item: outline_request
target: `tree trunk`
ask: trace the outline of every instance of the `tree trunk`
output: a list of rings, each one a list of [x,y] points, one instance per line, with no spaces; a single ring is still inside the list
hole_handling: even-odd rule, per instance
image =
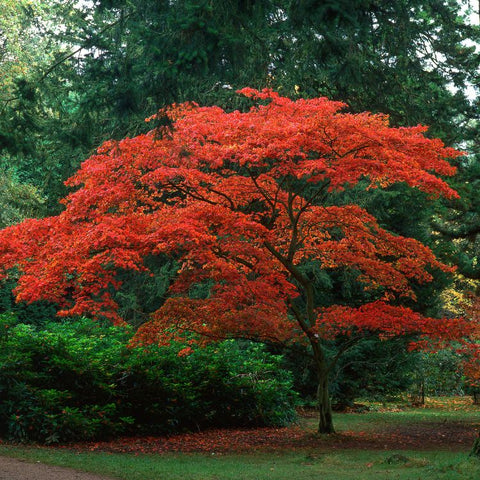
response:
[[[329,394],[328,383],[328,372],[324,369],[319,370],[319,382],[317,390],[317,398],[319,413],[319,418],[318,433],[327,434],[335,433],[333,423],[331,403]]]
[[[333,423],[332,410],[328,387],[329,369],[326,357],[322,347],[317,337],[310,337],[310,341],[312,346],[315,362],[317,369],[318,380],[317,395],[317,402],[319,413],[319,418],[318,433],[327,434],[335,433]]]

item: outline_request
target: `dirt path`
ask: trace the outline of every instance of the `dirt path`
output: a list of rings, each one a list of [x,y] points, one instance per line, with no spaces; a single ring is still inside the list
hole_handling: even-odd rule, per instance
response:
[[[0,456],[0,480],[114,480],[113,478],[103,477],[91,474],[76,471],[72,469],[53,466],[40,463],[29,463],[19,460],[6,457]]]

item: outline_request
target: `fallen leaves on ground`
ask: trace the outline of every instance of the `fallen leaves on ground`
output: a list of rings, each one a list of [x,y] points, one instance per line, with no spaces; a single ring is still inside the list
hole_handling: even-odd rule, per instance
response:
[[[72,444],[62,447],[78,451],[95,451],[115,453],[156,454],[171,452],[181,452],[186,453],[199,452],[215,454],[252,451],[299,450],[321,449],[326,451],[350,449],[399,450],[415,450],[444,449],[463,450],[470,447],[474,439],[476,432],[472,425],[464,422],[433,422],[435,423],[405,424],[393,427],[389,430],[376,432],[346,431],[331,435],[320,435],[297,426],[282,428],[234,429],[217,429],[201,432],[175,435],[167,437],[124,437],[109,441]]]

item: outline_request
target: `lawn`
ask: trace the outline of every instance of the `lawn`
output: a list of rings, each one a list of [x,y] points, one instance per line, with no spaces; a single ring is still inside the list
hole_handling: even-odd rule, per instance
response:
[[[425,409],[390,405],[386,408],[380,405],[369,405],[375,410],[367,413],[344,413],[334,415],[338,433],[330,437],[314,435],[315,418],[301,418],[298,425],[284,429],[272,429],[217,431],[177,436],[169,439],[141,438],[82,444],[60,447],[29,447],[4,444],[0,446],[0,454],[99,473],[126,480],[231,480],[279,480],[297,478],[304,480],[323,478],[321,480],[362,479],[480,479],[480,461],[467,455],[480,423],[480,410],[469,404],[469,400],[452,399],[440,401],[432,399]]]

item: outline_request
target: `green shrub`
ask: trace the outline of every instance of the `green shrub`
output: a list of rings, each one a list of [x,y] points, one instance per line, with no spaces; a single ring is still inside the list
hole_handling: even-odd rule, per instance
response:
[[[12,393],[12,397],[18,397],[18,401],[9,401],[5,402],[6,433],[8,438],[18,441],[37,441],[47,443],[53,443],[65,441],[88,440],[108,437],[125,431],[125,427],[134,421],[130,418],[119,417],[116,404],[94,405],[82,405],[78,407],[66,406],[72,397],[69,392],[52,389],[40,389],[32,390],[27,384],[18,384]]]
[[[122,390],[128,393],[128,399],[132,402],[127,413],[140,419],[141,431],[158,432],[199,429],[214,426],[236,426],[285,425],[295,419],[294,400],[290,373],[280,369],[280,357],[268,354],[261,345],[243,344],[233,341],[226,341],[197,350],[185,357],[178,357],[179,345],[168,349],[152,347],[145,351],[138,350],[133,352],[127,364],[128,369],[122,381]]]
[[[47,323],[43,327],[17,323],[12,315],[2,314],[0,320],[0,434],[16,441],[61,442],[98,439],[129,433],[167,433],[213,427],[272,425],[283,425],[293,420],[295,402],[290,375],[279,368],[281,358],[267,353],[261,345],[229,341],[197,349],[187,356],[179,355],[185,345],[173,345],[167,348],[130,349],[127,344],[132,335],[130,330],[82,319],[64,323]]]

